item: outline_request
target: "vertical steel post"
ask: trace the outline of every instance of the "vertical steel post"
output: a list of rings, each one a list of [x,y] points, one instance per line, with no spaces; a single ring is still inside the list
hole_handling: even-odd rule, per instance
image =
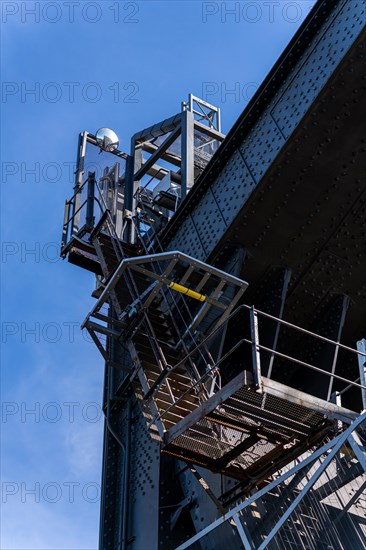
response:
[[[182,117],[181,156],[181,197],[183,201],[190,189],[194,184],[194,113],[188,110],[182,111]]]
[[[360,384],[366,387],[366,357],[358,354],[358,361],[360,377]],[[366,339],[363,339],[357,342],[357,349],[359,352],[366,353]],[[363,410],[366,410],[366,390],[361,388],[361,393]]]
[[[343,296],[342,310],[339,325],[337,337],[338,344],[341,338],[342,330],[344,325],[346,313],[349,305],[350,300],[347,296]],[[337,345],[334,353],[332,366],[331,369],[331,373],[334,374],[335,372],[338,356],[339,350],[339,346]],[[327,397],[327,401],[331,400],[330,399],[332,394],[334,378],[330,377]]]
[[[336,391],[334,392],[333,392],[328,400],[333,403],[340,407],[342,406],[342,400],[341,393]],[[339,420],[337,421],[338,431],[341,432],[342,430],[343,423]]]
[[[88,175],[87,197],[86,212],[86,230],[91,231],[94,226],[94,204],[95,182],[95,172],[89,172]]]
[[[70,206],[70,202],[66,200],[65,203],[64,217],[64,221],[62,233],[61,250],[61,252],[66,245],[68,241],[69,227]]]
[[[79,140],[75,174],[76,174],[74,190],[74,196],[72,214],[72,227],[71,236],[75,235],[79,232],[80,210],[79,210],[81,199],[81,189],[83,182],[84,167],[84,163],[86,147],[87,136],[87,132],[79,133]]]
[[[130,464],[131,442],[131,433],[132,407],[131,396],[128,400],[127,409],[127,432],[125,448],[124,465],[123,485],[122,514],[122,520],[121,518],[122,526],[121,550],[126,550],[128,542],[128,533],[129,511],[129,496],[130,474]]]
[[[261,381],[261,372],[260,353],[259,342],[258,319],[258,315],[253,305],[250,311],[250,324],[251,332],[252,350],[253,370],[256,389],[261,389],[262,384]]]
[[[136,237],[136,231],[133,222],[133,218],[136,214],[136,200],[135,195],[140,183],[139,181],[135,181],[135,175],[142,165],[142,149],[136,149],[136,144],[134,140],[131,141],[131,155],[128,156],[126,164],[125,189],[124,218],[124,223],[126,223],[125,237],[125,241],[134,244]]]
[[[104,544],[104,535],[106,511],[106,495],[108,460],[108,439],[111,435],[108,428],[108,421],[107,414],[109,413],[109,409],[107,407],[107,412],[104,417],[104,431],[103,438],[102,469],[101,490],[100,513],[99,541],[98,549],[103,550]],[[106,365],[105,364],[104,387],[106,387],[108,383],[107,374],[107,370],[111,368]],[[104,411],[104,405],[108,403],[103,403],[103,409]]]
[[[116,232],[119,237],[122,234],[123,220],[118,221],[118,189],[119,171],[120,165],[117,161],[113,170],[113,207],[112,218],[115,225]]]

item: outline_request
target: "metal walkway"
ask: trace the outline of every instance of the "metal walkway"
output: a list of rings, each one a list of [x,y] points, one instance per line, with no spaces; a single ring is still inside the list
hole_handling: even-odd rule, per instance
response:
[[[366,202],[364,183],[365,147],[365,4],[363,0],[319,0],[227,137],[221,135],[218,110],[192,96],[180,113],[134,135],[130,156],[119,151],[110,156],[101,177],[84,173],[87,148],[96,146],[95,136],[84,132],[80,138],[75,193],[66,204],[61,255],[98,275],[96,304],[84,323],[106,362],[104,410],[106,416],[100,549],[111,550],[119,547],[141,550],[151,547],[210,550],[230,547],[322,550],[365,547],[365,419],[358,414],[366,407],[365,334],[364,237]]]
[[[323,549],[366,548],[366,500],[365,496],[366,478],[366,412],[350,425],[346,431],[327,442],[319,449],[304,456],[263,488],[200,531],[197,535],[177,547],[177,550],[186,550],[228,521],[238,531],[243,547],[247,550],[284,549],[296,547]],[[267,533],[258,536],[255,529],[257,523],[267,522]],[[351,481],[350,471],[352,471],[353,488],[351,492],[343,489]]]
[[[179,252],[171,252],[123,259],[119,262],[112,245],[107,246],[108,236],[102,225],[91,234],[107,283],[84,324],[107,361],[108,355],[100,337],[108,336],[127,346],[132,359],[132,366],[123,384],[124,389],[131,385],[143,408],[145,420],[153,438],[160,441],[162,452],[241,480],[241,490],[248,494],[257,484],[314,445],[321,445],[324,439],[339,430],[339,422],[346,426],[357,417],[357,413],[284,385],[261,374],[261,355],[270,353],[282,359],[280,353],[261,344],[258,317],[271,317],[251,307],[239,304],[247,287],[247,282]],[[250,338],[245,338],[246,330],[243,324],[243,337],[229,350],[224,349],[227,327],[245,312]],[[241,348],[243,356],[239,375],[227,380],[222,369]],[[344,379],[334,372],[325,374],[331,379],[340,379],[362,390],[360,383]],[[307,368],[320,371],[318,367],[304,363]],[[286,357],[288,361],[299,362],[296,358]],[[331,342],[336,350],[340,345],[336,342]],[[285,322],[275,318],[277,325]],[[348,349],[355,356],[359,352]]]

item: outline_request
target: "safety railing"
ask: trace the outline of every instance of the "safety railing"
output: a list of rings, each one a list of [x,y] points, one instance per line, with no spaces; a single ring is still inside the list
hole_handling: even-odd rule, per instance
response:
[[[185,295],[175,290],[182,285],[171,284],[161,287],[162,303],[168,320],[172,326],[177,338],[175,345],[170,345],[156,336],[152,324],[149,324],[150,330],[149,338],[157,343],[161,362],[164,366],[160,375],[155,383],[146,395],[144,399],[150,399],[164,382],[170,386],[167,374],[175,368],[184,367],[192,380],[195,392],[200,394],[201,398],[205,400],[211,396],[215,388],[220,390],[221,386],[220,372],[211,365],[218,365],[204,339],[198,346],[197,335],[194,329],[196,318]],[[166,346],[170,349],[179,350],[184,358],[174,367],[166,360],[164,352]],[[159,276],[164,275],[162,265],[158,262],[152,265],[154,270]],[[144,321],[149,320],[149,310],[144,308]],[[178,398],[174,398],[174,394],[172,390],[172,407],[178,402]],[[139,333],[143,335],[143,323],[140,324]],[[184,293],[187,290],[182,287]],[[190,291],[192,295],[197,293]]]
[[[279,361],[295,367],[314,371],[329,378],[328,391],[326,401],[334,400],[333,383],[337,381],[347,386],[338,391],[338,398],[354,386],[362,391],[363,402],[366,394],[366,385],[358,382],[364,382],[364,371],[355,382],[335,373],[340,349],[366,359],[366,353],[346,346],[249,306],[242,305],[215,324],[215,328],[207,335],[197,332],[196,311],[183,293],[177,293],[173,285],[160,285],[159,291],[162,299],[162,308],[176,336],[176,342],[172,345],[158,338],[148,311],[143,302],[138,285],[135,281],[132,271],[128,267],[124,276],[130,293],[142,314],[133,322],[133,326],[148,337],[156,362],[161,365],[161,373],[146,395],[146,399],[153,399],[156,392],[164,382],[168,385],[171,377],[176,369],[185,367],[193,382],[177,400],[172,394],[172,404],[164,411],[159,411],[159,417],[152,420],[161,420],[169,411],[171,407],[177,405],[191,392],[200,391],[205,400],[221,389],[222,367],[241,346],[250,347],[250,369],[253,374],[255,387],[260,391],[261,387],[263,355],[267,364],[270,357],[270,367],[265,377],[271,379],[274,363]],[[67,204],[63,234],[63,245],[67,244],[69,234],[78,239],[94,228],[96,219],[93,205],[98,204],[98,215],[110,237],[117,258],[116,269],[125,256],[114,220],[108,207],[104,193],[98,184],[93,173],[89,173],[88,177]],[[300,357],[286,353],[264,344],[260,337],[261,322],[263,319],[275,323],[277,328],[284,327],[315,339],[334,348],[334,360],[330,371],[309,362]],[[249,321],[247,325],[247,338],[245,334],[225,353],[221,352],[214,357],[212,351],[212,342],[219,332],[227,328],[229,322],[245,310],[249,312]],[[140,227],[137,222],[136,227],[142,246],[151,257],[162,249],[158,233],[152,229],[143,235],[139,233]],[[181,350],[182,359],[176,365],[171,365],[165,356],[163,346]],[[158,261],[152,261],[152,269],[158,277],[164,276],[164,266]],[[85,224],[81,230],[75,220],[80,220],[80,213],[85,210]],[[80,199],[84,194],[85,200]],[[96,307],[91,314],[95,314]]]
[[[121,243],[120,237],[117,232],[115,223],[113,220],[110,209],[108,207],[102,191],[94,177],[95,187],[99,194],[100,199],[103,205],[105,217],[105,221],[104,226],[111,238],[112,245],[114,249],[118,261],[120,261],[125,257],[124,252]]]
[[[221,371],[222,367],[239,348],[250,347],[252,361],[250,367],[253,374],[254,385],[258,391],[262,391],[261,359],[264,353],[296,367],[300,366],[328,377],[330,386],[335,379],[347,386],[337,394],[343,394],[351,388],[356,388],[362,392],[366,391],[366,386],[359,383],[359,378],[353,381],[335,373],[335,368],[330,372],[317,366],[264,345],[260,341],[259,318],[265,318],[332,346],[336,349],[341,349],[351,354],[355,359],[355,369],[358,358],[363,358],[363,362],[366,363],[366,353],[352,348],[327,338],[247,305],[241,305],[232,313],[188,353],[180,362],[165,369],[151,389],[147,398],[153,399],[154,395],[165,381],[169,381],[175,370],[184,367],[188,359],[193,359],[200,349],[203,355],[205,350],[209,350],[209,344],[223,327],[232,321],[244,311],[248,312],[251,337],[238,340],[226,353],[213,363],[211,354],[205,357],[206,370],[197,380],[193,380],[182,395],[152,419],[151,424],[162,420],[176,406],[183,402],[190,395],[203,387],[210,389],[209,397],[221,389],[221,385],[212,386],[211,382],[214,375],[223,378]],[[334,403],[334,396],[331,395],[323,400]],[[275,372],[272,368],[272,373],[268,373],[267,378],[272,379]]]
[[[365,520],[364,515],[356,510],[355,504],[364,494],[366,475],[366,459],[365,444],[360,435],[366,431],[366,412],[364,412],[344,431],[313,452],[305,455],[283,473],[278,474],[275,479],[204,528],[188,540],[178,546],[175,550],[184,550],[201,541],[207,544],[214,539],[215,531],[228,524],[232,526],[237,533],[243,547],[247,550],[286,547],[304,548],[302,537],[306,536],[306,547],[318,547],[316,536],[320,534],[319,541],[320,547],[325,547],[325,541],[328,548],[366,548],[366,534],[362,528]],[[341,489],[351,480],[359,477],[359,482],[354,483],[355,494]],[[347,452],[354,457],[352,464],[339,457]],[[255,509],[259,509],[260,524],[253,519]],[[343,529],[342,524],[348,512],[353,512]],[[330,502],[329,495],[335,495]],[[273,505],[269,508],[271,501]]]
[[[95,195],[94,187],[95,183],[95,178],[90,173],[83,183],[76,191],[72,197],[65,202],[64,220],[62,232],[61,249],[61,253],[67,246],[73,237],[81,239],[86,233],[91,231],[95,223],[96,218],[100,218],[105,210],[101,202]],[[99,209],[95,213],[94,203],[96,203]],[[84,222],[81,224],[81,219]]]
[[[279,325],[295,331],[351,355],[355,370],[358,357],[360,365],[366,363],[366,353],[337,342],[247,305],[240,305],[225,318],[217,323],[214,329],[198,341],[198,336],[192,331],[190,339],[183,348],[180,339],[178,343],[182,350],[182,359],[172,366],[165,357],[163,348],[168,349],[173,347],[157,336],[152,323],[149,319],[149,310],[144,305],[144,296],[138,296],[139,304],[143,313],[131,326],[131,319],[119,319],[115,336],[119,339],[123,338],[124,332],[137,331],[140,336],[146,336],[153,344],[152,348],[157,364],[161,364],[161,373],[144,397],[149,403],[163,384],[173,386],[174,372],[184,368],[192,381],[177,398],[172,392],[170,402],[164,409],[160,409],[152,418],[150,425],[163,421],[171,410],[182,403],[191,394],[199,395],[201,400],[206,400],[222,389],[221,381],[226,379],[224,365],[228,364],[234,353],[247,358],[247,364],[241,366],[253,374],[253,385],[259,392],[263,390],[261,366],[264,355],[267,360],[269,356],[275,361],[271,370],[265,373],[267,379],[276,379],[284,362],[292,368],[302,367],[328,378],[330,386],[336,380],[344,387],[338,392],[338,405],[340,396],[351,388],[365,392],[366,386],[358,380],[351,380],[335,372],[337,363],[330,372],[321,367],[263,344],[261,340],[261,319],[268,319]],[[212,343],[220,332],[244,313],[248,315],[246,322],[248,337],[245,336],[245,324],[240,317],[240,324],[243,328],[243,336],[228,350],[213,358]],[[335,396],[332,395],[322,400],[333,404]],[[90,315],[89,320],[98,311],[98,305]],[[277,369],[276,360],[282,362]],[[173,308],[169,305],[168,311],[172,312]],[[286,386],[291,386],[286,379]],[[169,292],[175,292],[169,287]]]
[[[114,219],[116,212],[115,200],[117,196],[117,189],[108,189],[107,192],[116,195],[112,201],[112,213],[105,196],[106,191],[102,190],[95,177],[95,173],[89,173],[88,176],[70,199],[66,201],[63,228],[62,233],[61,254],[65,255],[69,244],[72,240],[82,240],[85,235],[91,233],[94,228],[103,217],[103,227],[111,237],[111,242],[119,262],[123,259],[124,255],[123,249],[121,243],[121,236],[117,234],[116,225]]]
[[[199,333],[197,329],[209,310],[214,320],[230,313],[248,284],[239,279],[178,252],[127,259],[115,272],[84,324],[98,331],[92,321],[93,317],[100,321],[100,307],[114,294],[117,287],[119,293],[124,292],[123,287],[127,275],[129,280],[135,281],[134,274],[142,275],[152,283],[145,282],[146,290],[140,289],[131,295],[134,299],[126,310],[119,316],[118,323],[125,322],[125,329],[121,336],[125,341],[132,340],[134,333],[148,338],[157,365],[161,367],[162,375],[170,370],[171,366],[165,351],[176,350],[181,357],[185,357],[185,367],[190,377],[196,381],[206,372],[215,379],[215,385],[219,385],[219,377],[210,371],[210,366],[215,364],[217,357],[214,359],[210,349],[203,342],[197,347]],[[157,297],[161,313],[172,330],[173,342],[162,341],[157,335],[154,325],[154,319],[150,318],[150,306]],[[193,272],[201,281],[202,286],[210,281],[211,294],[204,296],[184,286]],[[224,300],[223,287],[232,287],[236,289],[229,301]],[[174,272],[179,267],[180,274],[177,280],[182,284],[176,284]],[[195,348],[195,354],[190,353],[191,348]],[[118,324],[111,318],[111,325]],[[211,312],[216,308],[217,316]],[[198,303],[195,309],[192,302]],[[193,300],[192,295],[200,298]],[[134,311],[132,317],[130,311]]]
[[[210,367],[214,362],[211,352],[204,343],[197,347],[197,336],[191,328],[194,321],[194,315],[190,306],[187,300],[183,294],[178,295],[170,286],[162,287],[163,301],[170,321],[174,327],[176,334],[180,336],[174,348],[175,349],[181,348],[184,352],[194,379],[196,381],[200,378],[197,364],[200,363],[205,372],[209,372],[208,376],[211,376]],[[136,222],[136,230],[146,254],[157,254],[163,251],[158,232],[155,231],[153,224],[150,229],[142,236],[139,224]],[[159,263],[155,263],[152,267],[158,275],[162,275],[163,269]],[[198,359],[194,360],[190,352],[191,348],[195,348],[199,355]],[[159,344],[164,344],[158,338],[154,335]],[[206,388],[200,384],[201,389],[208,395],[205,391]],[[181,326],[177,326],[177,317]],[[165,358],[163,358],[163,363],[167,365]]]
[[[145,203],[142,197],[145,188],[148,184],[143,187],[138,189],[134,196],[139,205],[139,212],[133,217],[133,221],[139,241],[144,249],[146,254],[159,253],[163,251],[163,249],[159,239],[159,232],[162,228],[156,229],[157,222],[151,219],[151,214],[147,211]]]

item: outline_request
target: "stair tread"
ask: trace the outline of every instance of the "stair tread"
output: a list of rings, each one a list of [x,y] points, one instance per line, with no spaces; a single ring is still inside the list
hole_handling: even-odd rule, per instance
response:
[[[139,346],[135,346],[136,353],[138,354],[139,358],[143,361],[149,362],[156,363],[155,357],[152,349],[150,348]],[[172,366],[177,365],[180,361],[180,357],[172,354],[165,349],[163,349],[164,356],[168,364]]]
[[[169,379],[173,378],[179,381],[187,387],[189,386],[187,385],[192,383],[192,378],[188,374],[184,367],[180,367],[173,370],[169,374]],[[156,375],[156,376],[160,375],[161,371],[159,367],[154,363],[147,362],[142,360],[141,365],[145,373],[152,373]]]
[[[200,405],[201,401],[195,396],[188,395],[183,397],[183,395],[176,392],[176,394],[171,386],[172,392],[176,400],[182,398],[176,406],[184,408],[188,407],[191,411],[195,409]],[[154,401],[161,399],[166,401],[167,405],[171,403],[170,398],[170,394],[166,386],[161,386],[155,393],[153,397]]]
[[[192,380],[187,378],[188,379],[183,379],[180,377],[175,375],[174,370],[167,379],[170,385],[175,387],[179,391],[186,392],[192,384]],[[159,373],[147,370],[144,370],[145,376],[150,380],[154,382],[158,379]]]
[[[195,396],[194,400],[184,398],[180,400],[177,404],[173,404],[171,400],[170,394],[165,386],[161,386],[154,395],[153,400],[156,405],[161,404],[161,411],[165,410],[171,406],[172,406],[172,409],[187,411],[191,412],[197,408],[200,404],[200,400]],[[142,389],[138,390],[143,399],[144,393]],[[188,396],[191,398],[194,396]]]
[[[158,410],[159,414],[163,414],[162,419],[163,423],[168,418],[175,424],[190,414],[196,409],[196,405],[186,407],[178,405],[173,405],[168,399],[167,395],[160,395],[160,398],[154,399],[154,403]],[[136,391],[136,395],[139,395],[142,400],[143,396],[142,390]],[[166,410],[171,406],[168,411]]]

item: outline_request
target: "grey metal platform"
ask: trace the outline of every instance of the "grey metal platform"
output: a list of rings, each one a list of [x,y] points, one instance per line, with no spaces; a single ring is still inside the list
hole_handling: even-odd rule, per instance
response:
[[[83,236],[83,244],[75,241],[65,255],[76,264],[101,275],[95,296],[100,299],[122,260],[144,254],[179,250],[195,259],[250,283],[244,295],[246,305],[234,320],[228,320],[225,336],[206,342],[218,363],[195,357],[196,370],[205,377],[183,364],[188,351],[176,347],[176,339],[187,320],[179,298],[171,314],[154,298],[146,311],[135,317],[135,299],[153,290],[143,273],[135,274],[138,293],[127,288],[121,278],[101,310],[88,320],[88,327],[106,362],[104,409],[106,416],[100,549],[113,550],[118,547],[140,550],[151,548],[215,550],[227,547],[252,549],[345,548],[364,549],[366,538],[365,489],[365,418],[359,415],[363,407],[358,375],[364,385],[364,360],[353,353],[357,341],[365,337],[366,288],[364,275],[366,206],[365,63],[365,3],[361,0],[319,0],[226,138],[216,133],[220,146],[206,166],[175,213],[158,237],[138,232],[138,223],[148,219],[125,211],[127,227],[136,224],[136,242],[118,243],[118,236],[104,230]],[[178,185],[183,175],[199,173],[196,154],[187,151],[193,157],[181,174],[175,170],[171,181]],[[142,171],[140,152],[132,147],[132,180]],[[254,317],[262,313],[257,335],[246,325],[248,312]],[[217,322],[217,313],[202,326],[202,335],[210,334],[210,323]],[[150,141],[143,145],[154,156],[160,142]],[[144,140],[154,127],[133,136]],[[152,167],[154,178],[168,175]],[[199,308],[199,302],[190,310],[194,318]],[[162,365],[158,346],[168,361]],[[136,180],[128,198],[135,198]],[[316,343],[309,331],[322,337]],[[152,332],[158,345],[151,348]],[[167,135],[166,147],[174,137]]]
[[[107,335],[126,345],[132,358],[132,364],[124,385],[127,389],[130,383],[141,405],[146,423],[153,439],[161,442],[161,452],[241,480],[242,493],[248,493],[281,467],[341,429],[339,425],[348,425],[358,416],[356,412],[297,390],[261,375],[260,362],[263,351],[258,330],[258,311],[243,304],[235,310],[247,287],[246,282],[177,251],[124,259],[118,263],[106,244],[100,246],[98,233],[94,232],[93,240],[105,270],[106,285],[84,324],[106,359],[107,353],[99,339],[100,335]],[[241,339],[224,355],[215,353],[212,344],[217,336],[225,333],[226,325],[244,309],[248,311],[252,332],[252,340]],[[254,352],[247,371],[243,360],[241,373],[226,383],[221,382],[221,364],[229,359],[234,351],[248,344]],[[110,302],[113,306],[116,316],[101,314],[102,310]],[[226,289],[232,287],[229,298]],[[358,383],[347,381],[359,388]],[[107,237],[101,233],[103,243]],[[333,341],[335,349],[340,345]],[[318,368],[303,364],[309,368]]]
[[[338,2],[317,2],[311,14],[229,133],[220,149],[167,227],[162,240],[166,249],[178,249],[221,267],[229,250],[239,245],[245,252],[243,273],[250,286],[246,294],[248,303],[257,303],[259,286],[273,266],[285,265],[291,272],[286,301],[286,319],[295,324],[310,328],[318,316],[332,305],[337,295],[344,294],[351,298],[342,334],[342,341],[351,346],[364,335],[366,305],[364,235],[366,207],[365,93],[365,52],[366,23],[365,2],[358,0],[342,0]],[[346,368],[344,374],[351,375]]]
[[[241,488],[247,493],[279,468],[315,445],[319,445],[326,437],[337,431],[338,427],[335,418],[351,423],[359,414],[320,400],[316,404],[312,396],[294,391],[288,387],[265,378],[262,379],[265,389],[263,393],[255,391],[251,374],[245,372],[239,375],[216,394],[167,431],[164,437],[163,452],[188,460],[214,471],[221,472],[246,482],[241,484]]]

